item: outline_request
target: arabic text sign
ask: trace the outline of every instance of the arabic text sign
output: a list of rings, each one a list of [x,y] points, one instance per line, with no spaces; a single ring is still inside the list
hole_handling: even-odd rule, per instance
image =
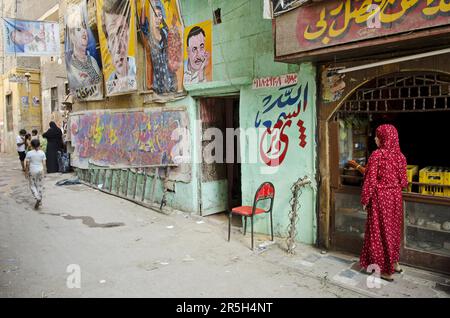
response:
[[[4,51],[6,55],[27,56],[56,56],[60,54],[59,31],[59,24],[56,22],[29,21],[7,18],[3,18],[3,31]]]
[[[405,32],[450,24],[450,2],[439,0],[422,1],[418,0],[369,0],[361,1],[339,0],[330,0],[323,4],[303,7],[299,11],[297,18],[296,34],[300,51],[307,51],[324,47]]]
[[[298,80],[297,74],[293,73],[294,74],[289,74],[277,76],[273,76],[255,79],[253,81],[253,89],[263,88],[280,87],[286,86],[294,84],[297,84]]]
[[[295,84],[277,89],[279,90],[270,89],[271,93],[263,95],[260,110],[256,113],[255,120],[255,128],[261,128],[265,130],[259,141],[259,153],[261,158],[266,165],[273,167],[281,165],[285,159],[289,146],[289,130],[297,130],[298,139],[292,141],[291,148],[297,145],[303,149],[307,146],[306,135],[306,128],[302,119],[308,107],[308,91],[309,83],[299,85]]]

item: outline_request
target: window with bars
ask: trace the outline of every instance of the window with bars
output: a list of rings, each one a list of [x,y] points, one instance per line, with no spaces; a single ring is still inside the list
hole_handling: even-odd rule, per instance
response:
[[[342,113],[372,113],[395,112],[424,112],[450,110],[450,76],[446,74],[430,73],[421,74],[409,73],[407,74],[398,74],[377,78],[369,82],[362,87],[357,89],[344,104],[340,111]]]

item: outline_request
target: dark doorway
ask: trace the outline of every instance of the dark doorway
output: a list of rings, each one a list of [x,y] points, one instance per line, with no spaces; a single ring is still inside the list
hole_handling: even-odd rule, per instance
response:
[[[222,132],[223,142],[223,159],[221,163],[218,162],[208,163],[203,159],[201,173],[201,197],[202,203],[201,208],[203,216],[226,211],[233,207],[241,205],[242,200],[241,187],[241,174],[239,134],[236,130],[239,126],[239,97],[227,97],[205,98],[200,100],[200,116],[202,123],[202,135],[207,129],[212,128],[218,129]],[[202,153],[212,141],[202,139]]]

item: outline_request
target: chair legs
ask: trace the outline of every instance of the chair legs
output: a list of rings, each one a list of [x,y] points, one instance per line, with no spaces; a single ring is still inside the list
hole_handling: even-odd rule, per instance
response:
[[[246,234],[247,222],[247,218],[245,215],[244,219],[245,217],[244,228],[244,237]]]
[[[228,243],[230,240],[231,224],[232,213],[230,210],[229,214],[228,219],[229,217],[228,232]]]
[[[253,215],[251,218],[251,248],[253,251],[254,244],[254,240],[253,225]]]
[[[271,241],[272,241],[274,240],[273,235],[273,224],[272,211],[270,211],[270,216],[271,232]]]

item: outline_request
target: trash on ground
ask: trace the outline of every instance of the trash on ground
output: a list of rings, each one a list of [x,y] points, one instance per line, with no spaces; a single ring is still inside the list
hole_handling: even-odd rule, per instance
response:
[[[172,225],[166,227],[167,229],[171,229],[175,227]]]
[[[82,184],[81,183],[79,179],[80,178],[75,178],[71,179],[65,179],[61,180],[56,183],[57,186],[70,185]]]

